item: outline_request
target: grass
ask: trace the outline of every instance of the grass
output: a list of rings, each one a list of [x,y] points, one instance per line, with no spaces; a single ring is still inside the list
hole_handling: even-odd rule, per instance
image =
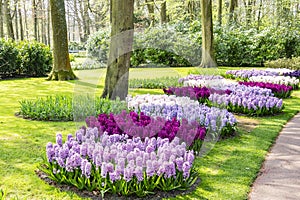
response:
[[[48,82],[41,78],[37,78],[0,81],[0,122],[1,126],[0,133],[0,189],[6,192],[7,199],[81,199],[78,195],[71,192],[62,192],[54,187],[50,186],[41,180],[36,176],[34,171],[41,160],[45,152],[45,146],[49,140],[54,142],[56,132],[62,132],[64,137],[69,133],[73,133],[82,124],[73,122],[52,122],[32,121],[15,117],[14,113],[18,111],[19,105],[18,101],[22,99],[33,99],[50,95],[62,94],[75,95],[82,92],[94,92],[99,95],[103,88],[105,69],[98,70],[76,71],[77,75],[81,78],[80,81],[60,82]],[[292,93],[292,97],[283,101],[286,105],[284,113],[276,116],[258,118],[238,117],[242,123],[237,136],[217,143],[212,150],[208,152],[207,156],[201,158],[197,158],[196,162],[197,168],[200,174],[201,183],[197,190],[190,194],[182,197],[172,198],[173,199],[246,199],[252,184],[270,147],[278,135],[284,124],[300,110],[299,99],[300,101],[300,90]],[[157,68],[155,69],[132,69],[130,78],[145,78],[144,73],[146,77],[171,76],[171,72],[181,76],[187,75],[190,68],[182,68],[166,69]],[[158,94],[162,94],[161,90],[130,89],[130,94],[143,94],[147,93]],[[226,71],[225,67],[218,71]]]

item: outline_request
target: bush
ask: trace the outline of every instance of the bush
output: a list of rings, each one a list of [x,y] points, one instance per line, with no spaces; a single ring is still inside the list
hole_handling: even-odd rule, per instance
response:
[[[279,59],[272,61],[267,61],[265,64],[266,67],[271,68],[286,68],[291,69],[300,70],[300,57],[297,57],[293,58],[290,59],[286,58]]]
[[[94,69],[105,68],[106,66],[106,64],[104,63],[99,63],[99,62],[89,58],[86,59],[82,62],[77,62],[71,63],[72,68],[75,70],[89,70]]]
[[[78,42],[74,41],[70,41],[68,45],[69,45],[69,50],[87,50],[85,48],[85,44],[83,43]]]
[[[15,75],[18,71],[19,74],[20,72],[18,69],[18,64],[19,66],[18,60],[18,56],[19,52],[17,48],[16,47],[15,43],[11,40],[5,41],[7,40],[1,39],[0,40],[0,77],[5,76],[3,77]]]
[[[287,27],[269,27],[262,30],[258,32],[256,29],[245,29],[241,27],[231,27],[226,29],[216,29],[215,34],[215,45],[216,55],[217,61],[219,65],[236,66],[262,66],[265,61],[274,60],[279,58],[286,57],[298,56],[300,53],[300,36],[296,33],[300,31],[296,29],[291,29]]]
[[[88,55],[89,56],[95,58],[98,62],[106,64],[108,59],[109,47],[110,40],[109,39],[110,37],[108,29],[103,29],[91,35],[88,39],[86,44],[86,48]]]
[[[133,66],[137,66],[141,64],[147,63],[151,63],[162,64],[169,66],[189,66],[196,65],[200,64],[201,58],[201,46],[199,40],[198,34],[190,34],[179,32],[173,27],[162,26],[160,27],[153,27],[143,32],[135,32],[134,51],[131,60]]]
[[[108,113],[112,112],[116,113],[120,112],[124,109],[126,109],[126,105],[125,102],[119,101],[111,101],[107,99],[103,99],[98,97],[94,99],[88,96],[80,96],[75,99],[69,96],[49,96],[45,98],[39,98],[35,100],[24,100],[20,101],[20,111],[16,114],[23,117],[35,120],[52,121],[64,121],[83,120],[88,116],[95,116],[101,113]]]
[[[21,65],[21,73],[27,76],[31,76],[36,77],[44,76],[51,71],[52,67],[52,55],[49,47],[41,43],[39,43],[35,41],[22,41],[18,44],[19,52],[19,57]]]

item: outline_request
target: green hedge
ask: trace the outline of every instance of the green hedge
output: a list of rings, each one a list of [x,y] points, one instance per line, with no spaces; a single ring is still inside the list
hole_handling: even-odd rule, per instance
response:
[[[285,68],[297,70],[300,70],[300,57],[295,57],[297,58],[290,58],[292,59],[285,58],[279,59],[272,61],[267,61],[265,64],[266,67],[271,68]]]
[[[18,76],[33,77],[37,77],[44,76],[51,71],[52,65],[52,55],[49,47],[41,43],[34,41],[24,41],[16,42],[9,40],[0,39],[0,77],[14,77]]]
[[[214,44],[218,65],[229,66],[263,66],[265,62],[283,58],[300,57],[300,28],[296,27],[278,26],[267,27],[259,31],[254,28],[248,28],[234,26],[230,27],[214,27]],[[177,25],[152,27],[143,31],[135,30],[133,49],[134,49],[131,59],[131,66],[138,66],[144,64],[161,64],[169,66],[196,66],[200,64],[201,60],[201,28],[199,23],[194,23],[189,29],[185,28],[181,28]],[[103,30],[91,36],[87,43],[87,48],[90,56],[95,57],[102,62],[106,64],[109,46],[109,30]]]

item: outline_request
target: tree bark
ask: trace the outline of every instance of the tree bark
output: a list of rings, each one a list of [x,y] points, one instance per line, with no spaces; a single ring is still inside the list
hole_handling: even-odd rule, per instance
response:
[[[201,0],[201,10],[202,30],[202,60],[200,66],[206,68],[217,67],[217,65],[215,61],[213,43],[213,32],[212,13],[212,0]]]
[[[161,24],[167,23],[167,12],[166,14],[167,11],[166,2],[165,0],[162,4],[161,2],[161,9],[160,13],[161,19]]]
[[[3,9],[3,5],[2,0],[0,0],[0,36],[1,38],[4,37],[4,31],[3,24],[4,26],[3,19],[3,13],[2,15],[3,12],[2,7]]]
[[[67,80],[71,80],[76,79],[76,77],[71,68],[68,50],[67,28],[65,14],[65,8],[64,1],[62,0],[50,0],[51,16],[52,25],[53,41],[53,67],[51,72],[48,78],[48,80],[58,80],[62,81]]]
[[[15,24],[14,22],[15,26],[15,39],[18,40],[19,40],[19,31],[18,16],[18,7],[17,3],[18,1],[16,0],[14,3],[14,16]]]
[[[38,22],[37,15],[37,9],[36,0],[32,0],[32,15],[33,19],[34,33],[34,38],[37,42],[38,40],[38,24],[37,20]]]
[[[154,0],[145,0],[145,3],[146,1],[148,11],[151,24],[150,26],[153,26],[155,24],[155,20],[154,5]]]
[[[7,33],[8,37],[12,38],[13,40],[15,39],[14,35],[13,26],[12,19],[10,11],[10,1],[8,0],[4,0],[4,8],[5,20],[7,29]]]
[[[223,6],[222,8],[223,1],[222,0],[218,0],[218,25],[221,26],[222,26],[222,12]]]
[[[24,23],[26,24],[24,24],[26,32],[26,39],[29,39],[28,27],[27,14],[26,8],[26,4],[24,2],[23,6],[24,16]]]
[[[230,0],[229,9],[229,16],[228,23],[231,24],[235,22],[236,22],[236,17],[235,10],[236,6],[237,8],[238,2],[237,0]]]
[[[20,32],[20,40],[24,40],[24,36],[23,23],[22,16],[21,7],[20,0],[18,3],[18,8],[19,18]]]
[[[116,0],[112,0],[112,18],[111,37],[109,54],[109,58],[106,77],[104,90],[101,97],[108,97],[111,99],[115,99],[118,97],[123,100],[127,97],[128,91],[128,81],[130,62],[130,58],[132,49],[133,37],[133,16],[134,0],[121,0],[123,1]]]

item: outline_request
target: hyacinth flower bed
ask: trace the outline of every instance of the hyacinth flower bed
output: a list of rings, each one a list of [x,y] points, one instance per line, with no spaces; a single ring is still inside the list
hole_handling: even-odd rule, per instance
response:
[[[227,137],[231,135],[235,132],[236,128],[237,121],[233,114],[224,109],[213,107],[209,107],[205,105],[200,104],[196,101],[192,100],[188,97],[177,97],[173,95],[138,95],[136,96],[127,98],[128,105],[128,109],[133,110],[137,112],[142,112],[149,116],[156,117],[161,117],[165,119],[170,119],[175,118],[179,120],[185,119],[189,122],[197,121],[200,125],[206,128],[206,133],[215,136]]]
[[[206,103],[210,95],[210,91],[208,88],[204,87],[194,87],[188,86],[186,87],[171,87],[167,89],[163,89],[164,93],[168,95],[185,96],[190,97],[190,99],[199,101],[199,103]]]
[[[240,85],[243,85],[253,87],[257,87],[271,89],[275,97],[281,98],[285,98],[290,97],[292,92],[293,88],[292,86],[288,86],[280,84],[267,83],[263,82],[239,82]]]
[[[250,77],[249,80],[251,82],[263,82],[268,83],[281,84],[294,87],[292,88],[295,89],[299,89],[299,79],[295,78],[296,77],[282,76],[257,76],[253,77]]]
[[[278,75],[284,75],[284,74],[293,72],[294,70],[289,69],[285,68],[266,68],[265,71],[268,71],[278,73]]]
[[[61,134],[57,134],[55,144],[49,142],[46,147],[46,155],[47,159],[39,167],[49,178],[57,182],[74,186],[81,190],[86,190],[101,194],[103,199],[105,193],[109,193],[126,196],[135,195],[142,197],[150,194],[154,194],[157,190],[167,191],[174,190],[185,190],[192,186],[196,181],[198,177],[193,168],[194,156],[193,151],[187,151],[185,143],[176,138],[170,143],[168,139],[154,138],[146,138],[143,142],[139,137],[131,139],[126,135],[113,134],[115,135],[100,134],[97,128],[87,128],[78,130],[75,138],[69,133],[67,140],[63,143]]]
[[[299,79],[300,77],[300,70],[296,70],[294,71],[283,73],[283,76],[287,76],[294,77]]]
[[[183,86],[198,87],[219,87],[223,85],[226,81],[222,76],[216,75],[197,75],[191,74],[187,76],[178,80],[179,83],[183,84]]]
[[[224,106],[229,111],[236,113],[246,114],[252,116],[258,116],[269,115],[278,113],[282,112],[283,108],[284,108],[282,99],[275,97],[261,95],[257,95],[242,93],[237,95],[233,93],[229,95],[225,94],[227,95],[212,94],[209,98],[209,99],[212,103],[212,105],[217,106]]]
[[[120,114],[99,114],[98,119],[94,117],[90,117],[86,119],[87,126],[92,128],[97,127],[100,133],[106,133],[109,135],[115,135],[113,134],[121,135],[125,134],[129,136],[129,138],[138,137],[142,139],[155,137],[156,138],[168,139],[170,141],[174,140],[175,136],[179,138],[186,143],[188,148],[192,149],[196,152],[200,151],[201,146],[206,134],[206,128],[201,126],[197,121],[189,122],[186,119],[178,120],[174,117],[171,121],[161,117],[154,118],[146,115],[142,112],[139,114],[133,111],[129,113],[124,111]]]
[[[251,77],[256,76],[278,76],[279,74],[280,73],[275,71],[271,71],[259,70],[253,69],[251,70],[230,70],[226,71],[225,76],[225,78],[235,79],[242,80],[246,81],[247,80]]]
[[[255,86],[252,87],[244,85],[241,85],[237,83],[235,84],[228,84],[223,86],[223,90],[229,90],[232,92],[227,94],[229,94],[242,95],[240,94],[253,95],[257,95],[270,96],[274,96],[274,93],[273,95],[272,90],[266,88],[262,88]]]

